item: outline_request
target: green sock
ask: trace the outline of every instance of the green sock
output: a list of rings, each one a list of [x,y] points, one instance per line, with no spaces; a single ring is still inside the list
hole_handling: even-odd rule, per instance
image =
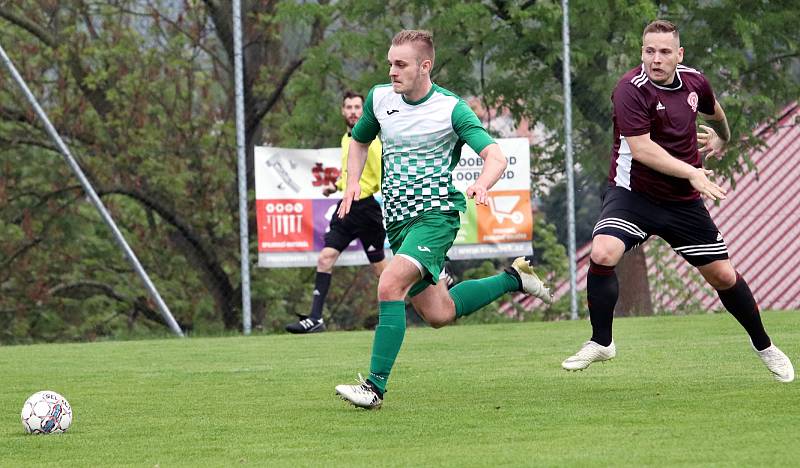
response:
[[[403,341],[406,327],[405,301],[379,301],[379,322],[375,332],[371,358],[369,379],[381,392],[385,392],[387,381],[392,368]]]
[[[507,272],[503,272],[497,275],[480,279],[464,281],[456,285],[449,291],[450,295],[454,302],[456,311],[456,318],[467,316],[495,300],[506,293],[518,290],[519,286],[518,280]]]

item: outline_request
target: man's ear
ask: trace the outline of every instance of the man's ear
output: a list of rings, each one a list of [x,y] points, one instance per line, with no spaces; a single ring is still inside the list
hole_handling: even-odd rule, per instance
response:
[[[421,62],[421,69],[429,75],[431,71],[432,67],[432,62],[430,59],[426,59]]]

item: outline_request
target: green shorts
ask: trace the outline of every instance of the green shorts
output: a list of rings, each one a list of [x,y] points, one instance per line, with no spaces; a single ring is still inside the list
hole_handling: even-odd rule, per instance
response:
[[[423,278],[412,286],[409,292],[410,297],[415,296],[431,285],[436,284],[443,269],[447,253],[453,243],[460,228],[460,215],[458,211],[429,211],[410,219],[392,223],[388,223],[386,232],[392,252],[396,255],[402,255],[413,261],[421,270]]]

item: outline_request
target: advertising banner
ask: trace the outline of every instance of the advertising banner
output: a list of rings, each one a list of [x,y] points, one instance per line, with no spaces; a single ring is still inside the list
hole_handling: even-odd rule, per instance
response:
[[[322,195],[322,188],[338,178],[341,153],[340,147],[315,150],[255,147],[255,170],[258,249],[258,265],[262,267],[294,267],[315,266],[331,217],[335,215],[342,193],[338,192],[327,198]],[[461,213],[461,229],[448,255],[452,260],[503,257],[513,257],[531,254],[533,221],[530,200],[529,144],[526,138],[496,139],[510,163],[502,177],[489,193],[489,206],[476,206],[473,200],[468,200],[466,213]],[[480,175],[483,160],[465,145],[459,163],[453,171],[453,183],[459,190],[464,191]],[[359,265],[368,263],[360,242],[356,239],[340,256],[337,265]],[[387,257],[392,254],[385,244]]]

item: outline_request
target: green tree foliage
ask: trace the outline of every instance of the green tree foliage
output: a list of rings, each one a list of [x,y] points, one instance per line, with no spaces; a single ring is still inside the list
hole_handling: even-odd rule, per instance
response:
[[[239,329],[240,313],[236,164],[233,119],[233,59],[230,2],[219,0],[186,1],[0,0],[0,40],[89,176],[180,323],[186,329],[208,332]],[[434,30],[437,46],[434,80],[462,95],[480,96],[486,106],[503,106],[544,129],[545,139],[534,146],[533,175],[558,180],[563,172],[560,2],[536,0],[340,1],[244,0],[246,143],[250,154],[254,144],[306,147],[336,146],[343,129],[337,108],[343,87],[365,92],[372,85],[386,80],[385,58],[389,39],[402,27]],[[164,332],[156,309],[10,77],[3,72],[0,105],[0,341],[83,339],[125,333]],[[758,143],[749,137],[755,124],[768,121],[782,105],[798,97],[797,68],[799,11],[793,1],[579,1],[571,2],[572,52],[576,155],[585,187],[596,187],[606,170],[610,141],[610,91],[621,73],[638,63],[641,28],[654,17],[668,18],[680,25],[687,63],[706,72],[728,113],[735,136],[742,139],[715,168],[728,178],[747,168],[746,150]],[[309,306],[312,269],[253,270],[254,326],[272,331]],[[360,327],[374,312],[374,294],[349,294],[349,286],[374,292],[372,274],[357,268],[338,268],[329,302],[336,323],[343,328]],[[561,227],[562,219],[555,210],[547,211],[549,223]],[[255,232],[255,216],[250,214],[250,233]],[[548,263],[549,272],[564,267]],[[248,171],[252,201],[252,171]]]
[[[239,324],[236,210],[236,169],[232,123],[229,32],[212,26],[230,19],[212,3],[138,2],[3,2],[0,8],[2,35],[17,65],[112,212],[183,327],[192,330],[196,322],[233,329]],[[5,76],[0,102],[3,119],[3,223],[25,226],[20,233],[9,227],[21,239],[3,237],[3,317],[8,327],[32,338],[58,339],[107,334],[116,328],[143,323],[145,327],[160,323],[159,316],[82,193],[9,77]],[[274,91],[248,95],[248,118],[255,123],[274,105],[282,77],[290,74],[302,60],[296,59],[287,62],[281,75],[259,82],[276,84]],[[257,285],[267,290],[258,297],[265,308],[275,293],[286,292],[295,272],[286,271]],[[249,54],[248,75],[251,81],[281,54],[257,48]],[[271,2],[258,2],[249,10],[254,16],[274,14]],[[254,37],[265,47],[273,41],[262,30]],[[86,319],[103,314],[103,322]]]

